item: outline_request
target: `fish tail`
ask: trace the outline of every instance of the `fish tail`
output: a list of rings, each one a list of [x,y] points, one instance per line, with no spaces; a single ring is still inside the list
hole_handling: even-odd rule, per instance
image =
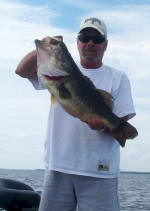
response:
[[[126,142],[126,139],[131,139],[135,138],[138,134],[138,133],[135,127],[130,124],[131,123],[125,122],[124,123],[120,128],[117,133],[118,135],[117,137],[119,138],[117,139],[122,147],[124,147]]]

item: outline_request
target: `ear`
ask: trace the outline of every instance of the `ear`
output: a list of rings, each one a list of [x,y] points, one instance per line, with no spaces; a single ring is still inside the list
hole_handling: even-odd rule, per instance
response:
[[[104,50],[106,50],[108,45],[108,40],[106,40],[104,44]]]
[[[77,37],[77,46],[79,50],[79,39]]]

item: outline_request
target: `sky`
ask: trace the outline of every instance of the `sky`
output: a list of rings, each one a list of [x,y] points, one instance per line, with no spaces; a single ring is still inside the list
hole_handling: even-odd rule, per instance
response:
[[[47,122],[50,103],[50,96],[47,90],[36,91],[27,79],[24,79],[15,74],[15,69],[22,58],[29,52],[35,49],[34,40],[43,38],[47,36],[62,35],[67,46],[75,61],[79,62],[79,57],[76,45],[76,37],[81,20],[86,17],[96,17],[101,18],[105,21],[108,31],[108,47],[103,60],[104,64],[111,66],[124,72],[128,75],[131,83],[133,98],[137,115],[130,121],[138,130],[139,134],[137,138],[127,141],[125,148],[121,149],[121,162],[120,167],[121,171],[127,171],[150,172],[150,147],[149,132],[150,128],[149,124],[150,120],[150,50],[150,29],[149,25],[150,15],[150,0],[91,0],[50,0],[52,1],[44,0],[0,0],[0,26],[1,30],[0,35],[0,81],[0,157],[0,168],[15,169],[35,169],[44,168],[43,156],[45,136],[46,136]]]

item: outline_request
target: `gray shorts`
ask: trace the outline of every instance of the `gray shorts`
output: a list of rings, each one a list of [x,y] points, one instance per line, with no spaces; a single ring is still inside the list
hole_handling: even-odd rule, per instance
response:
[[[120,207],[118,195],[118,182],[117,178],[115,179],[107,179],[84,176],[75,175],[71,174],[67,174],[55,171],[47,171],[45,176],[44,189],[42,194],[40,206],[39,211],[76,211],[74,210],[83,211],[120,211]]]

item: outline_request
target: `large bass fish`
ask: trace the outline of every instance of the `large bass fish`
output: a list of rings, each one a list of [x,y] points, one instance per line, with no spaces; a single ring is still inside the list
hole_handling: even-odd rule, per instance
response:
[[[52,95],[53,102],[54,98],[59,102],[64,109],[66,111],[74,117],[78,117],[81,121],[88,122],[89,119],[95,117],[100,118],[103,122],[111,131],[115,132],[119,132],[119,142],[122,147],[125,146],[126,139],[131,139],[137,136],[138,132],[132,125],[118,117],[112,112],[113,105],[112,96],[108,93],[102,90],[98,90],[90,80],[90,79],[83,75],[77,66],[70,54],[66,46],[63,41],[61,36],[54,37],[47,37],[42,40],[35,40],[37,52],[38,73],[46,87]]]

